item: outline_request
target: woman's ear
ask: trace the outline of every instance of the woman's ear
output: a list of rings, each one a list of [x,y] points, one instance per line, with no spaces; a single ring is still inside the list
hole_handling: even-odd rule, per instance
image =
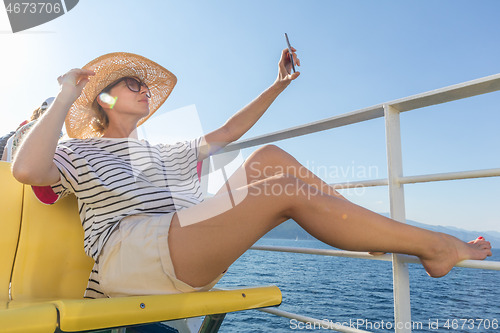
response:
[[[109,105],[103,101],[102,100],[101,95],[102,93],[97,96],[96,101],[100,107],[105,108],[109,108]]]
[[[114,106],[116,102],[117,98],[112,96],[105,92],[102,93],[97,96],[97,103],[104,109],[112,109]]]

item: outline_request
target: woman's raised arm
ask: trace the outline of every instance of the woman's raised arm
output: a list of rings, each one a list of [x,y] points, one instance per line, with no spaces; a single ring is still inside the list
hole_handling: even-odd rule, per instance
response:
[[[202,148],[199,159],[201,160],[214,153],[228,144],[239,139],[242,136],[256,123],[278,96],[288,85],[300,75],[300,72],[291,73],[292,67],[289,50],[283,48],[278,67],[278,75],[274,83],[267,89],[251,102],[236,113],[226,121],[226,123],[219,128],[205,135],[205,140],[209,148]],[[300,61],[297,57],[295,48],[291,48],[293,57],[296,64],[300,66]]]
[[[19,181],[26,184],[41,186],[50,185],[56,183],[59,179],[60,175],[53,161],[54,156],[62,127],[67,114],[71,106],[80,95],[87,82],[90,75],[94,75],[93,71],[81,69],[73,69],[58,78],[61,89],[54,101],[44,115],[40,117],[36,124],[24,139],[20,146],[13,162],[12,169],[14,177]]]

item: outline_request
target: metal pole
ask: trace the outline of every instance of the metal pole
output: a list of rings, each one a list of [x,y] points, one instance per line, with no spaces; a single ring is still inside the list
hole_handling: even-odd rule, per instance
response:
[[[112,329],[111,332],[112,333],[124,333],[126,332],[126,328],[114,328],[116,329]]]
[[[401,138],[400,123],[400,114],[397,109],[389,105],[384,105],[384,109],[386,133],[386,141],[388,164],[388,174],[391,218],[400,222],[406,223],[405,212],[404,191],[403,184],[400,183],[400,179],[403,175]],[[398,254],[393,254],[393,277],[395,333],[411,333],[411,316],[410,293],[408,265],[398,258]]]

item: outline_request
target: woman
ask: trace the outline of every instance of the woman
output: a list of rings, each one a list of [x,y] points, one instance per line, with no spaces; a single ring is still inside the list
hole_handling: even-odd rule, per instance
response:
[[[85,296],[97,297],[185,292],[211,289],[233,262],[263,235],[289,218],[293,219],[314,237],[332,246],[353,251],[392,252],[419,256],[429,276],[438,277],[446,275],[457,262],[467,259],[483,259],[492,254],[490,243],[481,238],[465,243],[449,235],[429,231],[400,223],[367,210],[348,201],[299,163],[290,155],[276,146],[268,145],[256,150],[231,177],[215,196],[202,201],[196,169],[197,163],[247,132],[277,97],[300,73],[290,74],[290,52],[286,49],[281,54],[277,79],[270,87],[216,130],[196,139],[171,145],[150,145],[146,142],[137,140],[136,127],[152,115],[167,98],[176,82],[175,76],[163,67],[143,57],[126,53],[113,53],[95,59],[81,69],[74,69],[58,78],[61,89],[52,105],[25,139],[13,165],[14,176],[21,182],[37,187],[49,185],[58,197],[70,192],[76,193],[85,234],[85,251],[97,261]],[[58,135],[65,121],[69,137],[76,138],[58,143]],[[294,49],[292,49],[294,61],[300,65]]]

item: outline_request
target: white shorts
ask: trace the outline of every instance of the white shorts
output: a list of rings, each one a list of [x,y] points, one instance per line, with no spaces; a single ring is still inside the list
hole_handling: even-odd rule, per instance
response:
[[[199,291],[208,291],[225,275],[222,274],[210,283],[202,287],[193,287],[177,279],[174,270],[169,250],[168,241],[169,227],[174,213],[159,215],[135,215],[124,218],[119,224],[106,243],[99,257],[99,277],[101,289],[107,296],[112,297],[139,295],[152,295]]]

